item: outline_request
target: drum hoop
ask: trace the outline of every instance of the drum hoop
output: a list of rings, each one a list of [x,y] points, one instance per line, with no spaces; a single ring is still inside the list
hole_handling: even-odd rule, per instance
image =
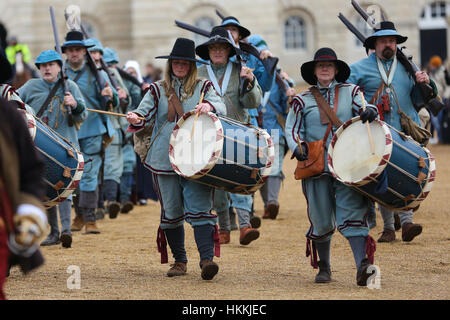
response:
[[[33,141],[34,141],[36,134],[37,127],[36,122],[36,117],[34,116],[30,113],[25,110],[19,109],[22,113],[23,112],[26,119],[26,122],[28,130]]]
[[[334,147],[339,137],[345,129],[354,123],[360,120],[359,115],[349,120],[344,123],[337,129],[330,142],[328,146],[327,161],[329,170],[335,179],[347,185],[356,186],[362,186],[371,182],[373,177],[374,179],[383,172],[389,161],[392,153],[393,144],[393,140],[389,126],[385,122],[378,120],[373,120],[380,124],[384,132],[386,142],[382,157],[375,170],[367,176],[363,178],[358,181],[347,181],[340,178],[337,174],[334,169],[333,162],[333,157]]]
[[[192,111],[186,112],[177,122],[171,133],[169,145],[169,159],[172,167],[177,174],[185,178],[197,179],[203,176],[211,170],[214,166],[218,160],[222,152],[224,137],[223,139],[224,131],[219,119],[218,116],[211,112],[206,113],[212,120],[214,125],[216,129],[216,141],[214,150],[210,158],[205,166],[199,171],[190,176],[184,175],[179,169],[175,163],[174,152],[175,140],[179,130],[184,122],[191,116],[195,115],[197,111],[193,110]]]

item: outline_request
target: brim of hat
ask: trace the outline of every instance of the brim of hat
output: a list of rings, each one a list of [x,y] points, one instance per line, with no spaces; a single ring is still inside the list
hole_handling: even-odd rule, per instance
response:
[[[197,46],[195,50],[197,55],[201,58],[205,60],[210,60],[208,46],[212,44],[220,43],[224,43],[229,45],[231,47],[231,51],[229,57],[235,56],[236,52],[236,51],[235,47],[231,44],[229,40],[222,38],[218,38],[220,39],[211,39],[208,41],[198,46]]]
[[[386,36],[395,36],[397,39],[397,44],[405,43],[408,38],[409,37],[402,36],[398,34],[395,30],[381,30],[377,32],[376,32],[371,36],[367,38],[364,42],[364,47],[368,48],[369,49],[375,49],[375,42],[376,38]]]
[[[336,81],[343,83],[349,78],[351,71],[349,66],[344,61],[340,60],[323,60],[319,61],[310,61],[302,64],[301,69],[301,73],[302,77],[308,84],[313,85],[317,85],[317,78],[314,74],[314,67],[317,62],[328,61],[336,63],[337,69],[338,67],[338,72],[335,78]]]
[[[224,25],[220,25],[223,27],[230,26],[234,26],[238,28],[239,30],[240,35],[242,38],[243,39],[251,35],[251,33],[248,29],[237,24],[232,22]]]
[[[154,58],[157,59],[161,59],[178,60],[184,60],[201,63],[204,64],[209,64],[209,62],[200,60],[193,58],[184,57],[180,56],[174,56],[168,55],[170,56],[158,56]]]
[[[70,47],[79,47],[90,48],[96,45],[94,44],[90,45],[86,45],[85,43],[78,41],[72,41],[74,42],[69,41],[69,42],[63,44],[61,47],[62,52],[64,52],[65,48]]]
[[[51,60],[42,62],[35,62],[35,66],[36,66],[38,70],[40,68],[40,64],[44,63],[48,63],[54,61],[55,61],[60,65],[58,66],[62,67],[62,62],[59,60],[53,59],[55,60]]]

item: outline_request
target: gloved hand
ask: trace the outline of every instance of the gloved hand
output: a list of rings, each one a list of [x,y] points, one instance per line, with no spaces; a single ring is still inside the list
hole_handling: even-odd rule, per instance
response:
[[[31,211],[31,213],[25,212],[27,213],[22,212],[14,216],[15,232],[10,234],[9,241],[9,248],[14,253],[26,257],[30,256],[37,250],[42,239],[45,236],[48,229],[48,225],[45,213],[39,214]],[[28,208],[36,209],[38,208],[28,204]]]
[[[299,147],[300,146],[297,146],[293,153],[293,157],[294,157],[299,161],[304,161],[308,159],[308,149],[305,144],[301,144],[302,150],[303,151],[301,154]]]
[[[362,112],[361,111],[360,118],[361,120],[364,124],[367,120],[369,123],[371,122],[377,118],[378,114],[378,112],[372,108],[368,107]]]

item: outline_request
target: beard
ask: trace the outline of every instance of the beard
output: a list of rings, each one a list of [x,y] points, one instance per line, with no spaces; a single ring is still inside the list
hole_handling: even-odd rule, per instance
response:
[[[394,51],[390,48],[388,47],[386,48],[382,51],[382,55],[384,59],[389,60],[393,57],[394,53]]]

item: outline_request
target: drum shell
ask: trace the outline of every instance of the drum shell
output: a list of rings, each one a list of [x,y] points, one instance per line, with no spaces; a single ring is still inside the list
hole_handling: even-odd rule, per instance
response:
[[[192,112],[186,114],[180,119],[175,127],[171,137],[171,145],[169,151],[169,158],[176,173],[184,177],[222,190],[234,193],[245,194],[249,194],[253,193],[261,187],[267,179],[274,160],[274,146],[270,135],[264,130],[237,121],[232,119],[215,115],[209,112],[209,116],[215,121],[217,134],[217,147],[215,151],[211,156],[209,163],[203,168],[194,174],[188,175],[177,165],[176,155],[177,151],[177,135],[179,130],[185,126],[184,120],[196,114]],[[262,151],[264,156],[260,157]]]
[[[46,183],[46,196],[43,204],[48,208],[56,205],[66,200],[78,186],[81,179],[84,167],[84,160],[82,154],[73,144],[30,113],[25,113],[28,129],[37,149],[45,161],[45,172],[44,179]]]
[[[380,161],[376,170],[367,173],[366,177],[358,181],[347,181],[341,178],[333,163],[333,155],[337,143],[342,132],[359,121],[359,116],[350,120],[337,130],[328,148],[328,164],[330,171],[336,179],[351,187],[387,208],[396,211],[407,211],[417,209],[421,202],[426,198],[430,191],[436,175],[436,167],[435,160],[428,149],[420,145],[411,138],[382,121],[377,121],[378,124],[382,126],[386,133],[384,142],[386,146],[384,154],[380,157]],[[385,174],[387,178],[387,191],[380,193],[379,184]]]

